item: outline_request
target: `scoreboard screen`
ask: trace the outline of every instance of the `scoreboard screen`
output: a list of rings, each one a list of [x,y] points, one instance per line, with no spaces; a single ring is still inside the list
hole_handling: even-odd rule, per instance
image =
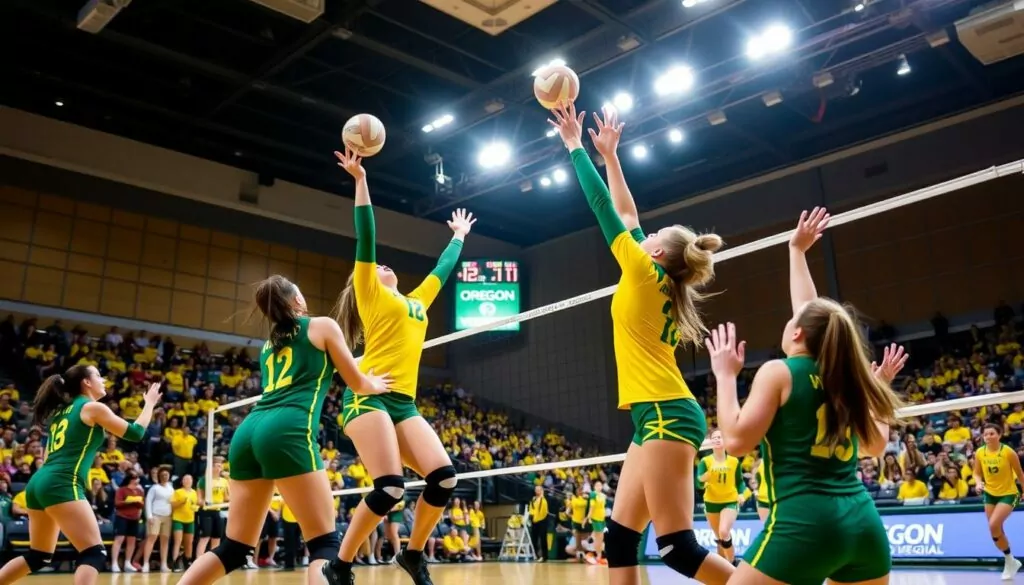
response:
[[[465,260],[460,263],[456,274],[454,312],[456,332],[488,323],[518,314],[520,310],[520,292],[519,265],[517,261],[501,260]],[[519,331],[520,327],[518,322],[499,327],[495,331]]]

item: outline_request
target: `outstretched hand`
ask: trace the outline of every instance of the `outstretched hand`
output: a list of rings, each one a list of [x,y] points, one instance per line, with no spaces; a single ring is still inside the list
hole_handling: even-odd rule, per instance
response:
[[[588,129],[589,134],[596,149],[605,159],[614,156],[625,124],[618,121],[618,114],[616,109],[612,107],[605,107],[603,110],[604,117],[599,116],[596,112],[593,115],[598,130]]]
[[[885,347],[883,353],[883,358],[881,364],[872,361],[871,367],[874,375],[887,383],[891,383],[903,368],[910,357],[906,352],[902,345],[898,346],[894,343],[889,346]]]
[[[469,233],[473,225],[477,220],[472,213],[463,208],[459,208],[452,212],[452,219],[447,222],[448,225],[452,230],[456,236],[463,237]]]
[[[338,160],[338,166],[350,174],[354,179],[359,180],[364,179],[366,175],[365,169],[361,166],[361,158],[353,152],[346,146],[345,153],[335,151],[334,154]]]
[[[709,338],[704,341],[710,354],[713,373],[718,379],[735,378],[742,369],[745,359],[745,341],[739,341],[734,323],[721,324],[716,328],[711,330]]]
[[[793,249],[806,253],[809,248],[823,236],[823,232],[828,226],[831,216],[824,207],[816,207],[809,213],[805,210],[801,214],[797,227],[790,239],[789,246]]]
[[[586,113],[582,111],[577,114],[574,103],[570,102],[567,107],[563,104],[556,108],[551,110],[555,120],[548,119],[548,123],[552,125],[558,132],[567,149],[571,151],[582,147],[582,123]]]

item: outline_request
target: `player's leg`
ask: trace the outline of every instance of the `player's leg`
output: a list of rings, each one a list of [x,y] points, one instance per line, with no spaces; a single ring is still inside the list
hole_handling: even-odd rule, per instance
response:
[[[638,560],[640,542],[650,520],[650,514],[648,510],[643,488],[643,453],[639,444],[634,442],[629,446],[620,474],[611,516],[608,522],[605,553],[609,569],[609,584],[614,585],[639,585],[641,581]]]
[[[986,514],[988,518],[990,534],[996,546],[1004,556],[1004,563],[1003,580],[1011,580],[1021,567],[1021,563],[1013,557],[1010,543],[1004,529],[1004,524],[1012,513],[1017,501],[1017,496],[998,498],[993,505],[986,504]],[[988,511],[991,506],[991,512]]]
[[[715,533],[717,535],[719,546],[721,550],[720,554],[731,563],[734,559],[734,552],[731,532],[738,514],[737,508],[732,505],[721,510],[720,515],[719,526]]]
[[[330,484],[325,471],[321,470],[275,481],[283,499],[294,515],[310,551],[310,562],[306,581],[311,585],[323,583],[322,569],[324,563],[336,558],[341,544],[334,520],[335,516]]]
[[[426,420],[418,413],[397,423],[395,427],[398,439],[399,449],[404,463],[425,479],[426,485],[417,503],[406,552],[399,558],[399,562],[410,561],[422,563],[422,554],[428,539],[439,521],[457,485],[456,472],[447,451],[434,430]]]
[[[764,502],[758,501],[757,504],[757,512],[760,520],[763,524],[766,521],[770,513],[770,506]]]
[[[714,504],[705,502],[705,516],[717,543],[717,553],[722,556],[724,551],[720,537],[720,528],[721,516],[720,511],[721,509]]]
[[[791,584],[771,578],[744,562],[736,570],[728,580],[728,585],[791,585]]]
[[[267,479],[232,479],[228,482],[232,500],[229,509],[244,511],[236,514],[229,514],[226,530],[226,536],[219,545],[196,560],[179,581],[179,585],[207,585],[246,564],[247,559],[259,541],[265,515],[270,505],[274,490],[274,481]],[[239,470],[234,457],[231,457],[231,466],[233,477],[238,475]]]
[[[52,560],[60,530],[57,522],[43,510],[28,509],[30,547],[28,552],[9,561],[0,570],[0,585],[7,585],[49,566]]]
[[[93,585],[97,580],[99,572],[104,570],[107,560],[107,553],[102,541],[98,525],[95,519],[95,514],[90,504],[85,500],[75,500],[46,507],[46,514],[58,524],[60,529],[79,553],[74,578],[74,585]]]

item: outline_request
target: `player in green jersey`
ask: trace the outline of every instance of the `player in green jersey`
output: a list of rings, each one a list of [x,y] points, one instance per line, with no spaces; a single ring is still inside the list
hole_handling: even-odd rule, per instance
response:
[[[737,341],[734,324],[722,325],[712,332],[708,347],[717,384],[718,418],[730,452],[747,453],[761,442],[771,510],[764,531],[755,539],[730,582],[748,585],[819,585],[827,578],[832,584],[887,585],[892,562],[887,534],[873,501],[857,475],[858,456],[882,456],[900,401],[889,385],[907,359],[902,347],[886,348],[881,367],[869,362],[869,348],[850,309],[817,294],[804,254],[821,236],[830,218],[823,208],[809,214],[805,211],[790,242],[790,282],[793,316],[785,326],[782,347],[788,359],[767,361],[757,372],[745,405],[740,409],[735,380],[743,365],[744,343]]]
[[[105,439],[104,430],[133,443],[142,439],[160,397],[160,384],[152,384],[145,395],[145,406],[135,422],[125,420],[115,414],[104,404],[98,401],[106,395],[104,379],[93,365],[75,365],[62,374],[49,376],[39,388],[33,406],[34,424],[45,426],[49,422],[47,453],[44,465],[32,476],[25,489],[29,520],[30,546],[27,553],[6,563],[0,571],[0,584],[7,585],[49,566],[60,534],[64,534],[79,553],[75,574],[75,585],[90,585],[96,582],[98,573],[106,568],[107,556],[93,510],[86,498],[88,469]]]
[[[209,584],[244,565],[258,543],[276,486],[300,525],[311,559],[307,578],[310,585],[322,582],[321,567],[325,561],[336,557],[341,542],[334,523],[333,496],[316,440],[322,407],[336,367],[347,385],[359,394],[380,394],[388,391],[390,378],[361,372],[347,345],[338,323],[329,317],[308,317],[306,302],[297,286],[282,276],[274,275],[259,284],[255,292],[255,307],[269,324],[270,334],[260,353],[263,394],[236,431],[229,448],[231,509],[240,511],[229,515],[225,537],[220,544],[195,561],[180,580],[179,585]]]

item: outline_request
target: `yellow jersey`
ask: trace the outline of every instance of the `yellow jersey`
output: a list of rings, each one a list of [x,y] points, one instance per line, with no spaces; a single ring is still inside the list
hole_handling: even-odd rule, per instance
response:
[[[173,508],[172,517],[172,521],[184,524],[189,524],[195,521],[196,511],[198,508],[198,495],[196,491],[192,489],[187,490],[180,488],[175,490],[172,496],[172,504],[181,502],[183,505]]]
[[[943,500],[958,500],[966,497],[968,492],[968,487],[965,481],[960,478],[955,485],[950,485],[948,481],[943,481],[938,495],[938,499]]]
[[[704,501],[711,503],[734,503],[738,501],[740,492],[744,487],[742,475],[738,458],[727,455],[724,461],[717,461],[713,455],[708,455],[700,460],[697,473],[698,479],[707,472],[708,476],[704,482]]]
[[[583,524],[586,519],[588,506],[589,502],[589,498],[580,496],[573,496],[570,501],[571,513],[571,521],[575,524]]]
[[[919,480],[915,479],[911,481],[904,481],[900,486],[897,495],[897,499],[901,501],[909,499],[914,499],[927,498],[929,495],[929,491],[927,485]]]
[[[768,487],[765,481],[764,472],[765,464],[763,459],[758,467],[757,476],[758,480],[757,499],[760,502],[769,504],[770,500],[768,493]]]
[[[388,289],[382,285],[376,271],[376,263],[355,261],[354,284],[358,313],[363,324],[364,336],[364,356],[359,365],[362,372],[388,373],[393,381],[391,391],[415,398],[420,360],[428,326],[427,311],[439,293],[443,283],[435,274],[428,275],[419,286],[407,295]]]
[[[693,397],[678,367],[675,356],[675,349],[679,342],[677,326],[672,316],[670,299],[668,295],[670,281],[666,274],[639,245],[638,238],[643,238],[639,231],[620,233],[611,244],[610,248],[622,271],[617,289],[612,298],[611,309],[620,409],[628,409],[631,404]]]
[[[986,446],[980,449],[976,453],[982,472],[984,484],[984,492],[995,497],[1015,495],[1019,493],[1016,483],[1014,470],[1011,461],[1017,456],[1012,449],[1004,444],[1000,444],[999,449],[994,453]]]
[[[590,511],[590,519],[595,522],[604,522],[606,519],[606,497],[604,493],[596,492],[592,492],[589,499]]]
[[[485,523],[485,515],[482,510],[478,511],[472,508],[469,513],[470,522],[470,526],[473,528],[478,529],[483,527]]]
[[[228,494],[228,480],[222,477],[213,478],[212,487],[208,493],[206,493],[206,480],[205,475],[200,477],[197,488],[204,491],[204,498],[208,496],[213,504],[221,504],[225,502]]]
[[[464,527],[468,524],[467,520],[466,515],[462,508],[458,507],[453,507],[450,511],[450,519],[452,523],[456,526],[460,527]]]
[[[530,501],[529,510],[531,520],[534,524],[545,521],[549,513],[548,503],[546,497],[542,496],[540,497],[535,497]]]

